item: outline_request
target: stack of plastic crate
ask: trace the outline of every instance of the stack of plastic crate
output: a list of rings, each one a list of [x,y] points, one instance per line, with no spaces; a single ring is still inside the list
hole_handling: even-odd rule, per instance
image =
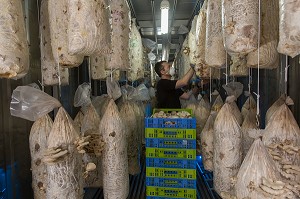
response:
[[[184,198],[196,199],[196,118],[152,118],[150,117],[145,119],[146,155],[146,193],[147,199],[179,198],[186,199]],[[187,111],[191,113],[191,110],[183,109],[162,109],[153,111],[155,112],[163,110],[164,112],[177,111]]]

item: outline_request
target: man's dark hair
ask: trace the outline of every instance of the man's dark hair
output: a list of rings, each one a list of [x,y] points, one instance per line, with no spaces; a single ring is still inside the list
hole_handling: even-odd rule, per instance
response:
[[[161,62],[157,62],[155,65],[155,71],[160,78],[161,76],[161,72],[160,72],[163,68],[162,62],[163,63],[167,61],[159,61]]]

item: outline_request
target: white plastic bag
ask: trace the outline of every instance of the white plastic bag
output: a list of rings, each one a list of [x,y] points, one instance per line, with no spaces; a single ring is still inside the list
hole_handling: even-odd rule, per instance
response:
[[[55,108],[57,108],[61,106],[60,102],[56,99],[44,92],[38,89],[28,86],[19,86],[13,91],[12,95],[12,99],[10,105],[10,111],[11,115],[32,121],[36,121],[39,118],[50,112]]]
[[[88,83],[84,83],[80,85],[79,85],[75,93],[74,100],[74,106],[77,107],[86,107],[91,104],[90,94],[91,92],[91,87]]]
[[[226,85],[221,86],[225,89],[228,96],[234,95],[236,98],[237,99],[243,92],[243,84],[242,84],[239,82],[231,82]]]
[[[134,99],[138,101],[149,101],[150,99],[149,91],[147,87],[144,84],[140,84],[135,90],[135,94]]]
[[[109,77],[107,77],[106,80],[107,92],[109,96],[115,100],[119,98],[122,95],[119,83],[111,78]]]

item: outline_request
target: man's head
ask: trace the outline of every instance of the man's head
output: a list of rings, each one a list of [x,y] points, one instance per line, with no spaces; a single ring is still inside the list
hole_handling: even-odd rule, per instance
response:
[[[166,61],[159,61],[161,62],[157,62],[155,65],[155,71],[159,77],[161,77],[165,75],[169,75],[170,77],[169,72],[171,65]]]

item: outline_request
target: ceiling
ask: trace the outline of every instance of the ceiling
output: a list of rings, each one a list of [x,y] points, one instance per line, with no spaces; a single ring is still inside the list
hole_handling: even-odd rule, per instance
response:
[[[148,38],[157,43],[157,49],[155,49],[153,53],[157,56],[157,61],[163,58],[172,61],[174,58],[176,51],[176,49],[179,50],[180,46],[183,42],[185,35],[178,34],[178,30],[181,25],[187,26],[189,30],[194,15],[198,14],[200,7],[202,4],[203,0],[169,0],[170,5],[169,14],[169,34],[160,35],[160,19],[161,17],[160,4],[162,0],[127,0],[128,3],[131,10],[131,14],[132,18],[136,18],[137,24],[140,28],[140,32],[143,38]]]

